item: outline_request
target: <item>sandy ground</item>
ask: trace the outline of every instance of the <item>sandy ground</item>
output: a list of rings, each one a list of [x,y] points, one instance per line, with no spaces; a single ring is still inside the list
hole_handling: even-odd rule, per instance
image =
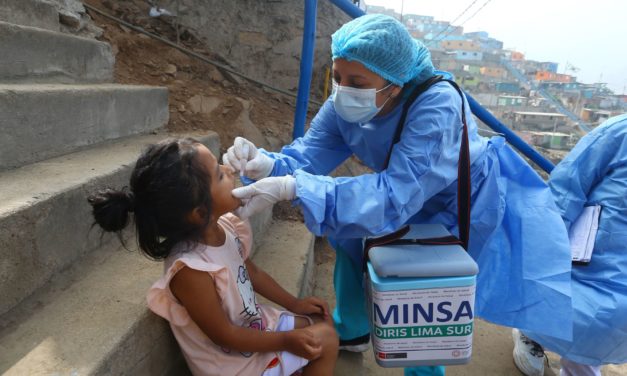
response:
[[[513,345],[510,328],[499,326],[477,319],[475,323],[475,329],[473,343],[473,357],[469,364],[462,366],[450,366],[446,368],[446,376],[489,376],[522,375],[514,365],[512,357]],[[358,375],[362,376],[382,376],[403,375],[402,369],[388,368],[379,367],[374,360],[373,354],[370,350],[363,353],[357,353],[341,352],[336,368],[335,375],[340,376]],[[325,299],[333,306],[335,298],[332,285],[333,268],[335,257],[334,252],[325,240],[317,238],[315,248],[315,257],[316,265],[314,294]],[[559,358],[556,354],[548,353],[547,365],[545,369],[545,376],[552,376],[559,375]],[[603,376],[627,376],[627,364],[617,366],[607,366],[602,369]]]

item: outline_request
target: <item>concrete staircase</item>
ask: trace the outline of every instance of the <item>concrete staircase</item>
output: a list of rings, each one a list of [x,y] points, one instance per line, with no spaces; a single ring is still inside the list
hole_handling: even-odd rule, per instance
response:
[[[162,273],[162,265],[140,256],[130,233],[126,250],[113,235],[101,235],[95,227],[85,197],[95,190],[106,186],[119,187],[127,185],[133,164],[143,146],[172,135],[162,130],[168,120],[167,88],[110,85],[114,59],[107,44],[58,32],[58,16],[47,3],[34,0],[0,0],[0,188],[0,373],[14,375],[118,374],[139,375],[180,374],[185,372],[184,362],[165,321],[149,312],[145,304],[145,292]],[[255,237],[255,261],[295,295],[311,293],[313,237],[300,223],[273,220],[269,210],[251,219]],[[191,134],[219,155],[219,139],[215,133]]]
[[[105,82],[112,80],[114,59],[109,45],[99,41],[32,27],[17,25],[5,22],[0,22],[0,43],[3,53],[0,57],[0,75],[4,83],[9,82],[68,83]],[[30,45],[32,48],[23,48]]]

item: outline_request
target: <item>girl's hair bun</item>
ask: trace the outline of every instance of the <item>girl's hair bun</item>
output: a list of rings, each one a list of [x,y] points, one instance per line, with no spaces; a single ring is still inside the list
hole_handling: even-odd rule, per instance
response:
[[[96,222],[104,230],[110,232],[118,232],[125,228],[128,223],[129,213],[134,211],[135,201],[133,193],[123,190],[104,189],[93,194],[88,197],[88,203],[94,208],[92,212]]]

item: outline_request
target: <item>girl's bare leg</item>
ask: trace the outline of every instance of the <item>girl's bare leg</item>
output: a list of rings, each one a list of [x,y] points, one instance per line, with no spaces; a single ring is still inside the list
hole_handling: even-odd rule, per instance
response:
[[[312,318],[315,324],[311,325],[308,320],[302,317],[295,317],[295,328],[306,328],[313,332],[315,336],[321,340],[322,344],[322,355],[317,359],[309,362],[307,366],[303,368],[303,376],[332,376],[338,356],[338,352],[339,340],[330,317],[326,320],[319,316],[315,315]]]

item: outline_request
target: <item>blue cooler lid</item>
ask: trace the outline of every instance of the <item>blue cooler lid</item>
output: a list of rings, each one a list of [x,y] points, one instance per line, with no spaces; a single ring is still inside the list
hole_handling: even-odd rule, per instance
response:
[[[368,254],[372,267],[378,276],[383,277],[438,277],[469,276],[478,274],[478,266],[471,256],[459,245],[385,245],[371,248]],[[420,225],[412,225],[410,230],[402,239],[423,239],[447,236],[451,235],[442,224],[422,224]]]

